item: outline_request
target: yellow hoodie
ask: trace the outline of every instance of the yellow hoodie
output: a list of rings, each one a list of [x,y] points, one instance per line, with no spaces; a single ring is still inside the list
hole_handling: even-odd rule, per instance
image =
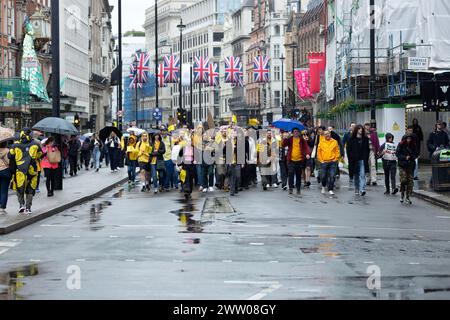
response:
[[[152,149],[148,141],[147,142],[139,141],[136,147],[137,148],[139,152],[138,157],[138,162],[143,163],[149,163],[150,161],[150,154],[152,151]]]
[[[328,140],[324,139],[320,141],[318,149],[318,154],[317,152],[319,162],[323,163],[334,162],[339,161],[340,157],[340,151],[339,146],[336,140],[332,139]]]

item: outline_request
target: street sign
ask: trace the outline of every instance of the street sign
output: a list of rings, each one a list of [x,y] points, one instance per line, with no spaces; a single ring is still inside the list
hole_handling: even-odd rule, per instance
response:
[[[153,114],[153,118],[157,121],[161,121],[162,119],[162,113],[160,109],[159,108],[155,108]]]
[[[408,70],[428,70],[429,64],[429,60],[428,58],[418,57],[409,57],[408,60]]]

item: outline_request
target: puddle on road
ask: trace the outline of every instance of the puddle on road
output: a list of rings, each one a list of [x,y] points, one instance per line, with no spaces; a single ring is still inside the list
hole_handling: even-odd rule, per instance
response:
[[[90,228],[92,231],[96,231],[100,230],[104,228],[105,227],[97,224],[101,221],[102,214],[104,209],[111,206],[113,202],[109,201],[105,201],[96,204],[92,204],[90,208]]]
[[[24,300],[24,297],[19,294],[20,289],[25,285],[24,280],[29,277],[33,277],[39,275],[39,270],[36,264],[31,265],[19,268],[6,273],[0,273],[0,300]]]

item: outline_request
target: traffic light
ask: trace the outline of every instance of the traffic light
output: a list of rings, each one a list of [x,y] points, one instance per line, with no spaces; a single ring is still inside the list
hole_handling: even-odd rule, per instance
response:
[[[177,114],[177,118],[180,123],[180,124],[184,125],[187,124],[187,113],[185,109],[179,108],[178,107]]]
[[[74,125],[78,130],[80,127],[81,123],[80,118],[78,114],[76,114],[74,118]]]

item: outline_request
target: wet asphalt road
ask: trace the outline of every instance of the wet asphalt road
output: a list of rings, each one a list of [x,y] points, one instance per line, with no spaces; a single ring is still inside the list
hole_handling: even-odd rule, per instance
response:
[[[433,206],[416,199],[412,207],[400,205],[398,197],[384,197],[382,187],[369,188],[367,198],[363,200],[356,197],[348,189],[347,182],[343,180],[335,198],[321,195],[317,185],[303,191],[303,198],[292,197],[279,189],[263,193],[260,189],[252,189],[232,198],[221,192],[205,195],[195,193],[192,202],[185,202],[177,192],[154,196],[125,188],[12,234],[0,238],[0,299],[257,299],[450,299],[450,212]],[[368,290],[368,269],[380,271],[381,289]],[[71,282],[71,273],[75,269],[80,281]],[[73,290],[73,282],[81,285],[80,290]]]

